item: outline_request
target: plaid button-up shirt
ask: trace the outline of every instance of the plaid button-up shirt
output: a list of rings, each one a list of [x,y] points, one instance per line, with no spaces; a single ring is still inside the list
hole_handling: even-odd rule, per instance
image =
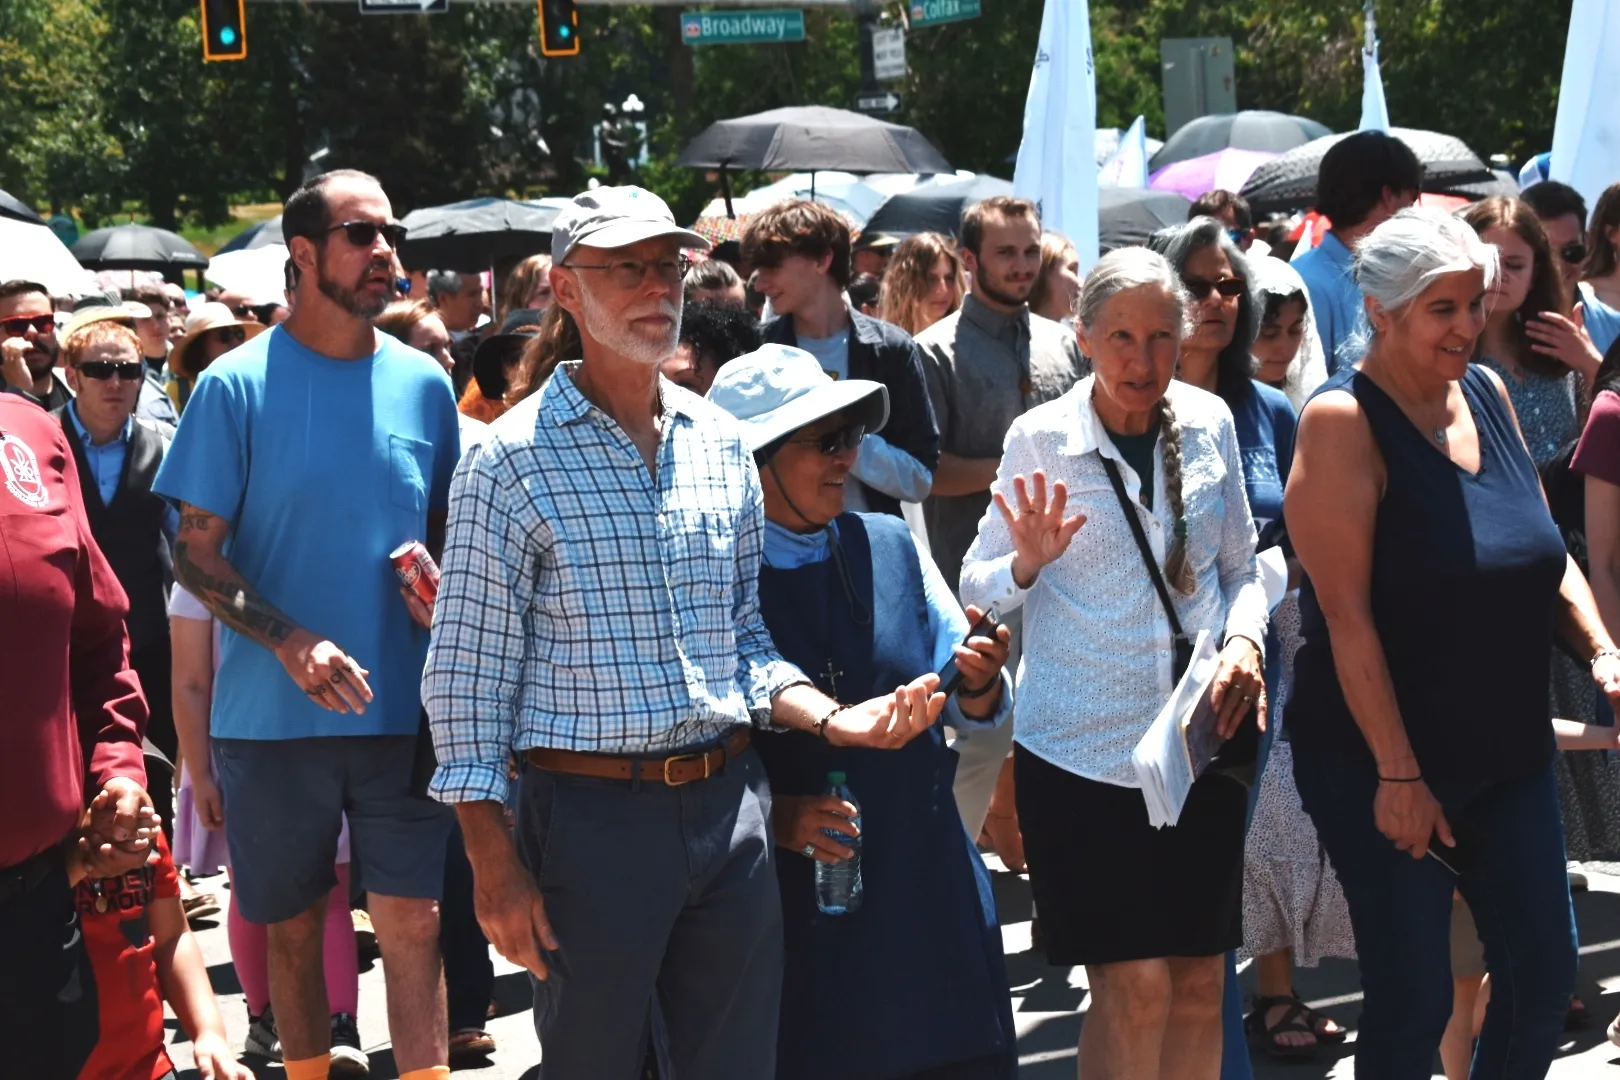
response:
[[[662,426],[655,477],[618,424],[584,398],[572,381],[576,363],[560,365],[545,387],[493,424],[485,442],[463,460],[452,484],[443,572],[422,688],[439,762],[430,792],[443,802],[505,799],[509,751],[540,747],[628,754],[664,754],[714,739],[739,723],[768,723],[771,697],[788,685],[810,681],[776,653],[757,602],[764,519],[762,492],[750,453],[732,419],[693,394],[661,380]]]

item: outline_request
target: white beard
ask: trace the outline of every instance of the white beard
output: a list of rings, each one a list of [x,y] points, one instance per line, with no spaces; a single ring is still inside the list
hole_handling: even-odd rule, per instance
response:
[[[674,354],[679,338],[681,310],[679,305],[666,301],[660,303],[659,313],[669,316],[673,320],[665,339],[653,340],[638,334],[624,321],[603,312],[588,290],[581,290],[584,330],[594,339],[607,348],[634,362],[655,367]]]

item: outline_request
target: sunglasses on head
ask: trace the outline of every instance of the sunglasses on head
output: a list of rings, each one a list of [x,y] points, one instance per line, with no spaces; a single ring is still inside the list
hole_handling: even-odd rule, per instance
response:
[[[848,424],[822,435],[788,440],[793,443],[803,445],[815,445],[822,455],[831,456],[858,448],[866,433],[864,425],[858,424]]]
[[[1559,254],[1563,261],[1570,264],[1581,264],[1586,260],[1588,253],[1586,245],[1580,241],[1563,246],[1559,250]]]
[[[1204,301],[1213,290],[1224,299],[1236,298],[1247,291],[1246,282],[1241,278],[1229,278],[1218,281],[1209,281],[1201,278],[1183,275],[1181,281],[1196,301]]]
[[[50,314],[34,316],[16,316],[0,319],[0,325],[6,337],[22,337],[31,327],[36,333],[45,334],[55,329],[55,316]]]
[[[81,376],[99,381],[103,381],[112,378],[115,374],[124,381],[137,381],[142,379],[144,375],[142,362],[115,363],[107,361],[87,361],[77,365],[76,369]]]
[[[399,223],[378,224],[364,221],[351,221],[334,225],[325,230],[326,234],[343,231],[348,242],[355,247],[369,248],[374,245],[380,231],[390,247],[396,250],[400,248],[408,233],[407,228]]]

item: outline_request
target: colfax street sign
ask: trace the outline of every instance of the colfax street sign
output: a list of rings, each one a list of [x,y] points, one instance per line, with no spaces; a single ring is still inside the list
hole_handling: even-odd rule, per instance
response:
[[[359,9],[362,14],[443,14],[448,12],[450,0],[359,0]]]
[[[856,107],[859,112],[870,114],[889,114],[899,110],[901,103],[900,95],[890,92],[883,92],[875,94],[862,95],[856,98]]]
[[[681,37],[688,46],[723,44],[743,44],[800,41],[805,40],[805,25],[803,12],[798,10],[768,10],[684,12],[681,17]]]
[[[978,17],[982,14],[980,0],[909,0],[909,21],[912,29]]]

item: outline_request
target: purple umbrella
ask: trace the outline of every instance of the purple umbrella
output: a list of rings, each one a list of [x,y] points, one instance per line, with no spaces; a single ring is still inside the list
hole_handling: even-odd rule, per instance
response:
[[[1240,191],[1249,177],[1261,164],[1278,156],[1275,152],[1228,148],[1210,154],[1173,163],[1151,174],[1149,187],[1156,190],[1176,192],[1194,200],[1212,190]]]

